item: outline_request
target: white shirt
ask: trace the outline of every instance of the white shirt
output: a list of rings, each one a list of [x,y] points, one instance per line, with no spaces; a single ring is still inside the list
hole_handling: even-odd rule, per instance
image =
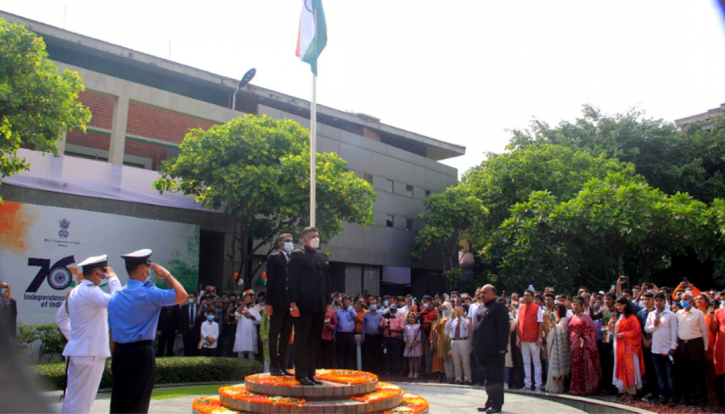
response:
[[[217,341],[219,334],[219,326],[215,321],[210,323],[207,321],[202,324],[201,329],[201,337],[202,343],[204,348],[208,348],[212,349],[217,347]],[[207,337],[211,337],[215,339],[214,343],[208,346],[205,340]]]
[[[705,352],[708,350],[708,330],[703,313],[694,307],[691,307],[689,312],[686,314],[684,309],[677,312],[677,319],[678,337],[682,340],[690,340],[698,338],[703,338]]]
[[[645,332],[652,334],[652,344],[651,349],[653,354],[666,354],[671,350],[677,348],[677,334],[678,330],[677,323],[677,315],[666,309],[659,315],[660,324],[655,327],[654,322],[657,317],[657,310],[653,311],[648,314],[645,325]]]
[[[105,292],[98,286],[87,280],[83,280],[71,291],[66,302],[69,311],[71,332],[70,339],[63,352],[63,356],[94,356],[107,358],[111,356],[109,344],[109,334],[107,308],[111,295]],[[108,284],[111,289],[111,294],[121,290],[121,284],[117,277],[108,278]]]
[[[538,309],[536,318],[538,323],[543,323],[543,315],[542,306],[539,306],[539,309]],[[518,323],[518,311],[515,318],[515,322]]]
[[[446,323],[446,328],[448,331],[451,339],[461,339],[468,338],[468,331],[469,323],[468,319],[464,318],[454,318]],[[460,326],[459,335],[457,338],[455,337],[456,327],[460,322]]]
[[[66,340],[70,340],[71,328],[70,319],[70,315],[66,307],[67,301],[64,301],[63,303],[57,311],[55,321]]]
[[[473,320],[473,319],[477,313],[480,305],[479,304],[478,302],[473,302],[469,307],[468,313],[467,316],[470,319],[468,320]]]

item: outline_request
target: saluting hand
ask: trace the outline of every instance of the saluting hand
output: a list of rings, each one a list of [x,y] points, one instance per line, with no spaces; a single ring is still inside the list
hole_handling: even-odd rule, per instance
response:
[[[115,272],[111,267],[107,267],[108,278],[117,277],[117,276]]]
[[[157,263],[151,263],[151,266],[155,273],[158,278],[164,280],[168,279],[171,275],[165,268]]]

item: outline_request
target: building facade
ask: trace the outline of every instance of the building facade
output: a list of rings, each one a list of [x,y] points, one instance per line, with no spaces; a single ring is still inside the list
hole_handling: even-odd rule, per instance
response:
[[[160,175],[156,173],[161,161],[178,155],[179,145],[190,128],[208,128],[246,114],[265,114],[278,119],[292,119],[309,128],[310,102],[252,85],[244,86],[236,97],[236,111],[231,108],[238,81],[94,39],[0,11],[0,17],[25,27],[43,37],[51,60],[62,70],[78,71],[86,87],[79,100],[91,110],[93,117],[85,132],[67,132],[59,146],[60,161],[53,161],[47,169],[31,167],[31,171],[6,179],[0,190],[5,200],[200,225],[199,262],[200,283],[217,285],[220,290],[229,290],[237,266],[230,261],[232,240],[228,218],[219,213],[203,210],[189,197],[159,195],[149,184]],[[424,209],[424,198],[457,183],[457,170],[438,161],[465,154],[465,148],[384,124],[371,116],[346,112],[318,105],[317,151],[338,153],[347,163],[347,168],[373,184],[378,197],[373,207],[375,224],[367,227],[345,224],[346,233],[329,240],[334,289],[349,293],[392,293],[436,291],[446,288],[437,254],[422,261],[411,261],[410,254],[416,232],[423,225],[417,217]],[[91,181],[98,192],[74,191],[64,177],[80,162],[94,162],[112,165],[108,177],[75,177],[71,179]],[[51,162],[38,158],[38,164]]]

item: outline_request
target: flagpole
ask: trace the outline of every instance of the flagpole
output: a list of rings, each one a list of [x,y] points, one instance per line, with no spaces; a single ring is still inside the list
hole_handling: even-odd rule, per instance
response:
[[[310,123],[310,141],[311,139],[310,148],[310,226],[315,227],[316,225],[316,135],[317,131],[316,112],[316,75],[313,71],[312,78],[313,82]],[[315,38],[317,38],[317,10],[315,7],[314,12],[314,22]]]
[[[310,138],[311,142],[310,147],[310,226],[315,227],[316,209],[316,135],[317,131],[316,112],[316,75],[312,74],[313,86],[310,122]]]

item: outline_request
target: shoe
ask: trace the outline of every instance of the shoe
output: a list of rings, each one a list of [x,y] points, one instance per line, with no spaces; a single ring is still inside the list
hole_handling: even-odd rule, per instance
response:
[[[483,407],[477,407],[477,410],[480,412],[485,412],[491,407],[485,406]]]
[[[504,384],[504,390],[509,390],[509,386],[508,384]]]
[[[270,370],[270,375],[276,377],[283,376],[285,375],[280,369],[276,368]]]
[[[408,378],[413,378],[413,374],[411,371],[408,376]]]
[[[313,386],[316,384],[313,382],[308,378],[303,378],[298,380],[301,386]]]
[[[495,408],[491,407],[484,411],[488,414],[498,414],[502,412],[502,409],[500,408]]]
[[[282,368],[281,368],[280,371],[283,375],[288,376],[292,376],[295,375],[286,369]]]
[[[414,373],[413,375],[414,376],[412,377],[417,379],[418,377],[418,373]]]
[[[535,387],[534,392],[541,393],[542,391],[541,387]]]
[[[319,385],[323,385],[323,382],[318,379],[314,376],[308,377],[308,379],[314,384]]]

